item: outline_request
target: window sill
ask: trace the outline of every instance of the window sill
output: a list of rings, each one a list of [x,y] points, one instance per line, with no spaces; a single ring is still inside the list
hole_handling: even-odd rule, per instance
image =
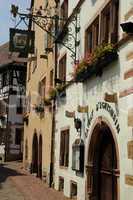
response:
[[[60,169],[67,170],[69,168],[64,166],[59,166]]]

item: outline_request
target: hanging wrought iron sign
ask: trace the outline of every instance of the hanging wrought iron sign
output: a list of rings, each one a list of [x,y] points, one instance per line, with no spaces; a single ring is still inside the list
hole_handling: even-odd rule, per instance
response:
[[[10,29],[10,35],[9,50],[12,52],[19,52],[23,54],[30,53],[34,53],[34,47],[35,35],[34,31],[24,30],[17,29],[11,28]]]
[[[26,18],[30,20],[44,31],[46,32],[53,38],[54,42],[60,45],[62,45],[70,51],[70,55],[75,63],[77,62],[77,49],[80,43],[80,41],[78,37],[79,36],[80,28],[80,24],[79,26],[80,21],[79,19],[80,15],[78,10],[72,18],[73,19],[68,20],[58,16],[57,14],[53,15],[51,10],[49,9],[43,9],[41,5],[40,7],[37,11],[32,9],[27,14],[19,12],[19,7],[14,5],[12,5],[11,8],[11,13],[15,19],[18,15],[20,19],[20,20],[17,25],[18,26],[21,22],[22,20],[27,26],[26,22]],[[14,47],[13,41],[14,35],[12,38],[12,32],[11,35],[11,51],[16,50],[15,45]],[[58,25],[60,24],[60,22],[66,23],[65,24],[66,29],[64,28],[59,31]],[[52,23],[54,26],[53,28],[54,32],[48,29],[51,25]],[[32,35],[32,31],[27,31],[27,34],[30,35],[28,38]],[[29,52],[27,53],[31,53],[32,47],[31,49],[29,44],[28,49],[29,47]],[[31,42],[31,48],[33,43],[33,41],[32,39]],[[60,34],[57,34],[57,32],[60,32]],[[17,49],[20,50],[20,48]],[[46,14],[49,13],[51,14]],[[60,38],[63,37],[62,39]]]

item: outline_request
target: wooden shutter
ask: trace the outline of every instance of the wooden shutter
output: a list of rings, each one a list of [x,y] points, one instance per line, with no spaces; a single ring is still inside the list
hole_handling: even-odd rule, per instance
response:
[[[66,19],[68,18],[68,0],[64,0],[64,1],[61,7],[61,18]],[[64,21],[62,20],[61,19],[60,26],[62,29],[64,25],[65,23],[65,19]]]
[[[53,85],[53,70],[51,70],[50,73],[50,87],[54,86]]]
[[[87,57],[87,54],[92,52],[92,44],[93,46],[92,41],[92,34],[93,36],[92,30],[92,26],[91,26],[87,29],[85,39],[85,53]]]
[[[65,83],[66,79],[66,54],[63,58],[63,80]]]
[[[119,9],[119,1],[117,0],[116,1],[112,1],[111,8],[111,43],[116,43],[118,40],[118,23]]]
[[[69,164],[69,130],[66,130],[65,135],[65,156],[64,154],[65,158],[65,160],[64,158],[65,162],[64,164],[67,168]]]
[[[63,130],[61,133],[60,147],[60,165],[63,166],[64,166],[64,159],[65,147],[64,149],[65,145],[65,136]]]
[[[92,37],[93,41],[92,40],[93,43],[93,50],[97,47],[99,38],[99,17],[97,17],[92,26],[93,35],[93,39]]]
[[[61,59],[59,62],[59,79],[65,82],[66,80],[66,55],[62,58]]]
[[[68,0],[64,0],[64,18],[67,19],[68,17]]]
[[[104,43],[102,42],[108,43],[109,41],[111,26],[110,28],[111,24],[111,20],[109,19],[111,19],[110,12],[111,14],[110,9],[110,4],[108,4],[105,8],[102,13],[101,22],[101,30],[102,34],[101,32],[102,40],[101,42]]]

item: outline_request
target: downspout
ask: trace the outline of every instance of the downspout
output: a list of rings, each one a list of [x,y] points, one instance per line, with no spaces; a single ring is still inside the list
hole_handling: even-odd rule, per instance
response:
[[[54,159],[55,151],[54,153],[55,147],[55,124],[56,126],[55,121],[56,105],[56,98],[54,98],[53,102],[53,106],[52,113],[53,111],[52,115],[53,113],[52,120],[52,128],[51,143],[51,156],[50,171],[50,181],[49,186],[51,187],[53,186],[54,174]],[[54,71],[55,69],[54,78],[54,86],[56,86],[57,74],[57,68],[58,60],[57,62],[58,54],[58,46],[56,42],[55,41],[54,50]],[[58,17],[59,16],[55,15],[55,37],[56,37],[58,29]],[[56,7],[58,6],[57,4]]]

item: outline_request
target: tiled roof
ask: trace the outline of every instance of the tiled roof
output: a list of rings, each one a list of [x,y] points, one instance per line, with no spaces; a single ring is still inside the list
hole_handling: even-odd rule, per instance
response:
[[[8,42],[6,43],[1,46],[0,47],[0,67],[4,67],[2,66],[7,65],[14,62],[18,63],[27,62],[27,59],[23,58],[21,58],[19,57],[19,53],[12,52],[14,53],[9,52],[9,44]]]

